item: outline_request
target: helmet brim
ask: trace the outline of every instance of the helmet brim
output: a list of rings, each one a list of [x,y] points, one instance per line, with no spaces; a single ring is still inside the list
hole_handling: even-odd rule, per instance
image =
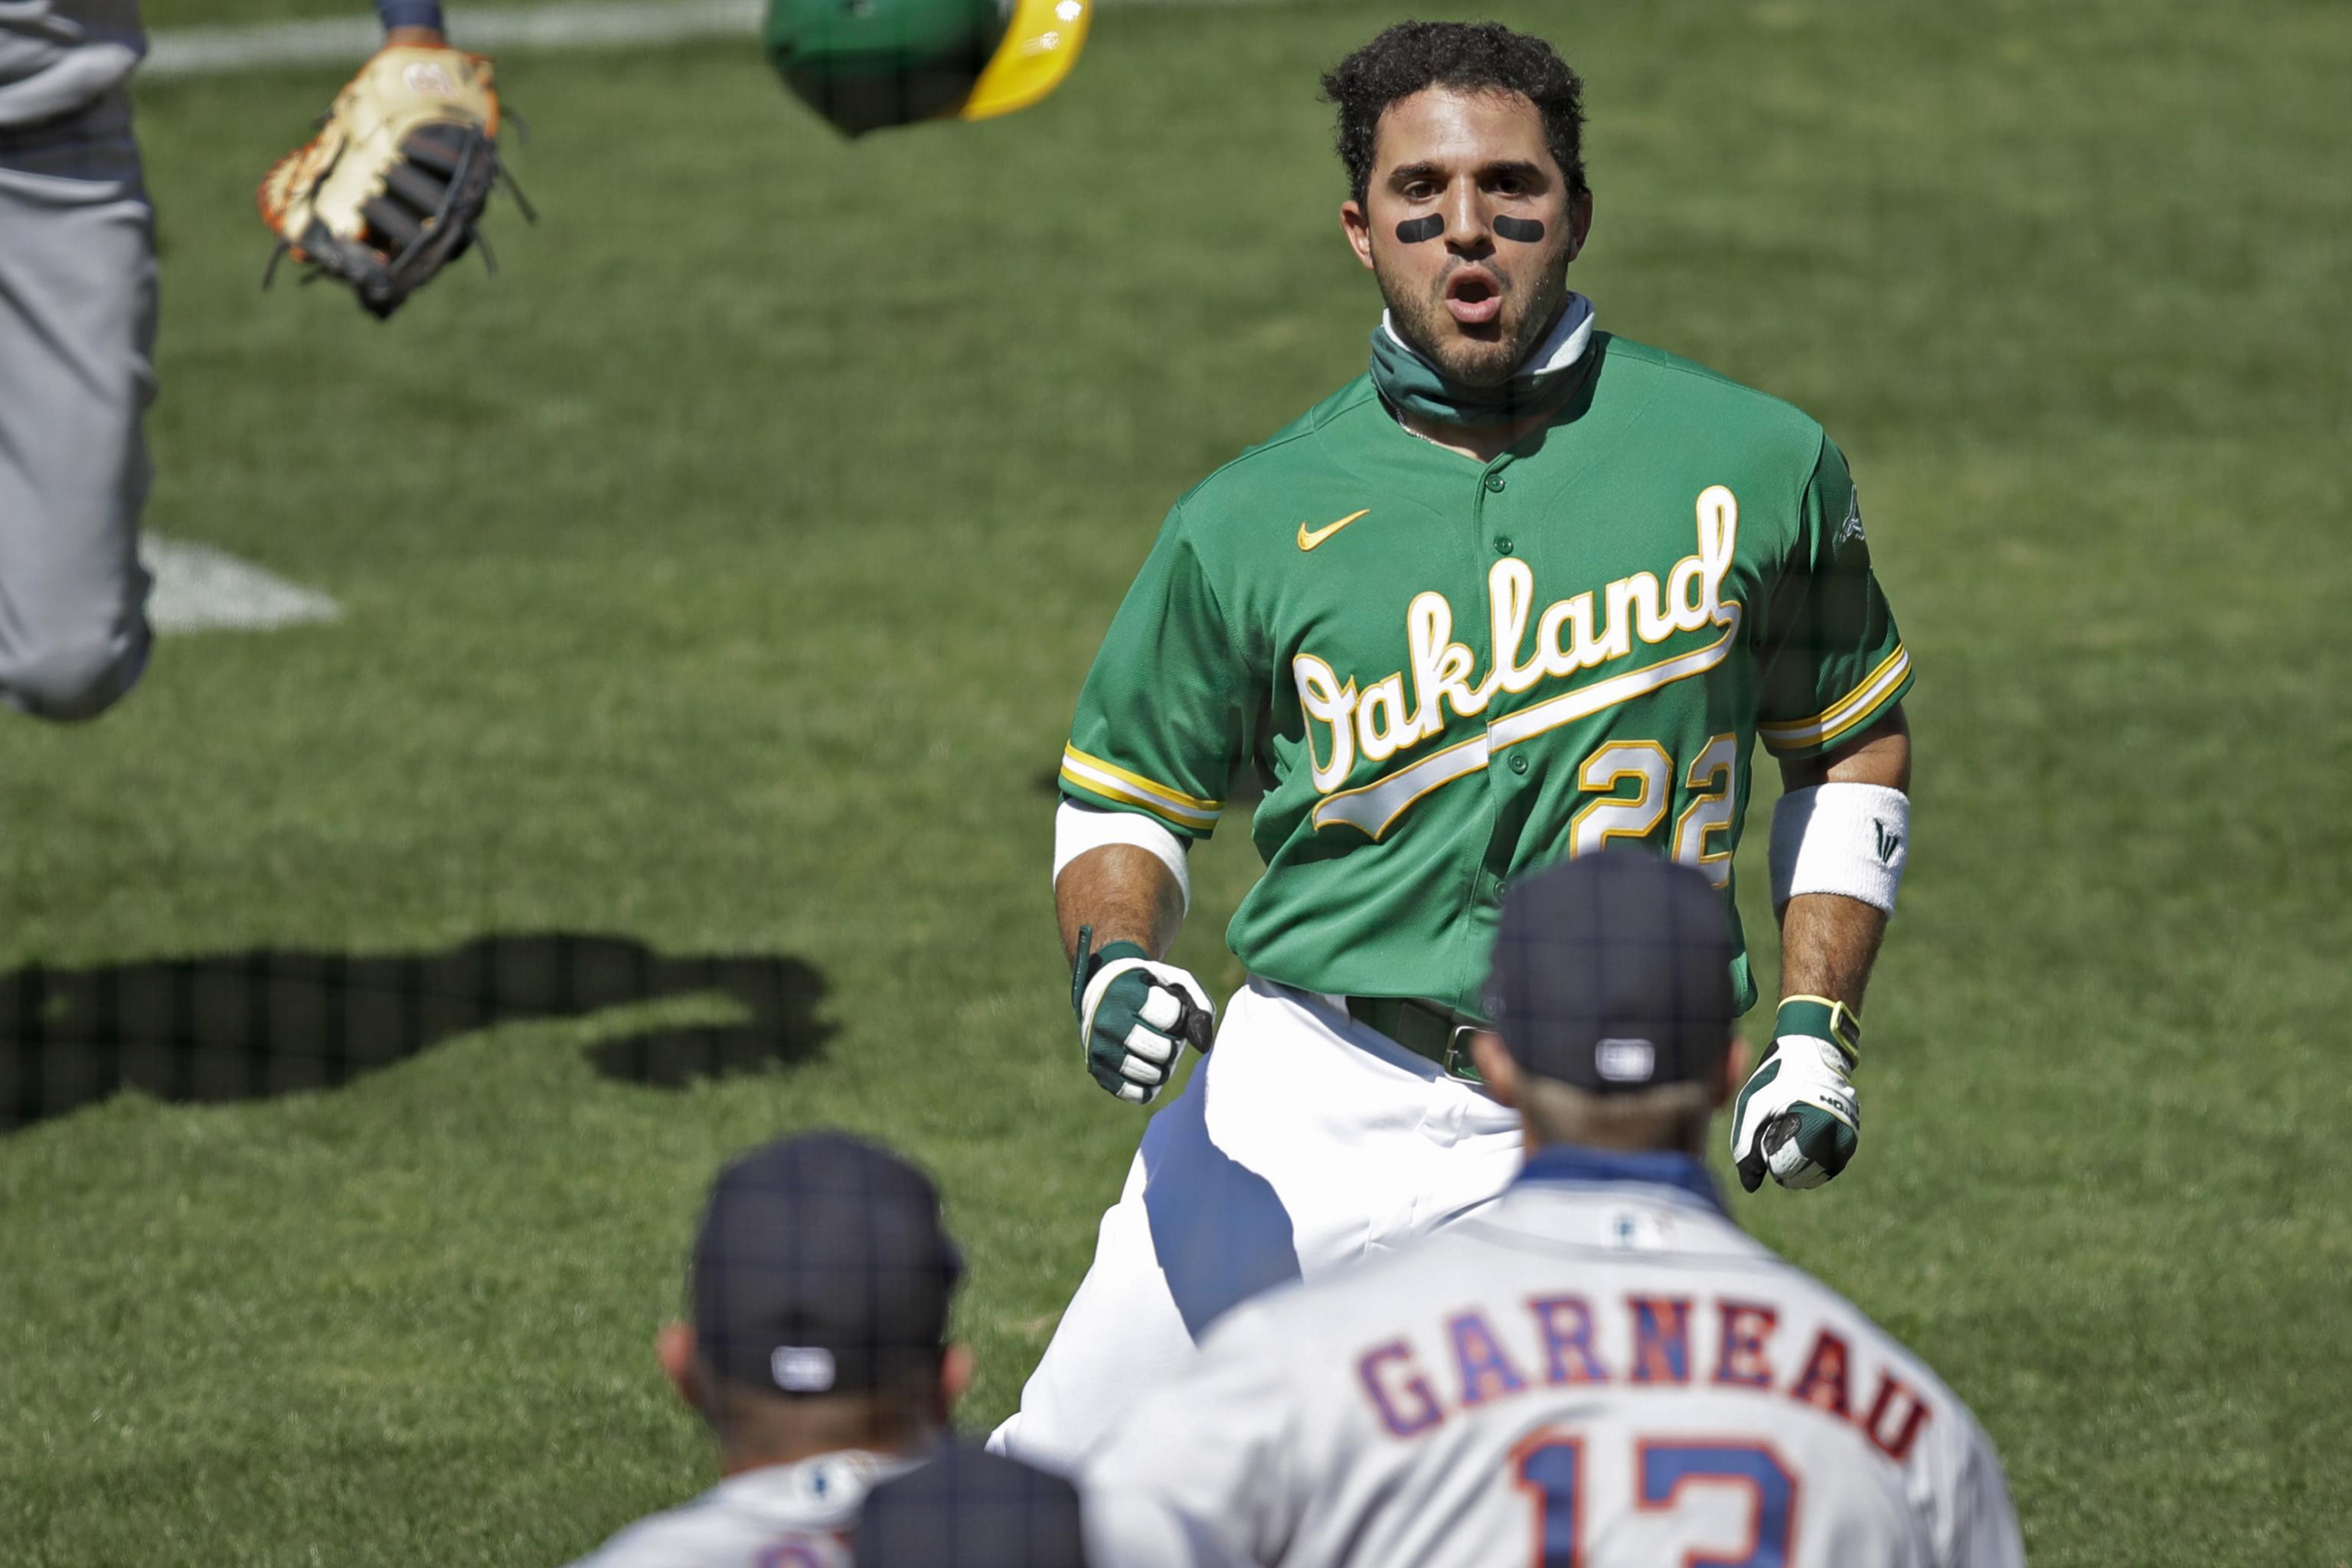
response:
[[[959,112],[962,120],[976,121],[1010,113],[1028,107],[1051,94],[1074,68],[1084,43],[1096,0],[1018,0],[1015,11],[1003,37]]]

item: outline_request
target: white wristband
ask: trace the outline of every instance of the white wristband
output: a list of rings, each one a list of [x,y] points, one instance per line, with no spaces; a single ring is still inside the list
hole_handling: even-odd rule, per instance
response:
[[[1903,792],[1884,786],[1854,783],[1831,783],[1790,792],[1780,798],[1774,811],[1769,850],[1772,901],[1777,909],[1797,895],[1812,893],[1840,893],[1892,914],[1908,849],[1908,799]]]
[[[1072,860],[1093,849],[1113,844],[1129,845],[1150,852],[1168,868],[1179,886],[1182,910],[1189,912],[1191,891],[1186,842],[1156,820],[1139,813],[1084,806],[1065,799],[1059,806],[1055,819],[1055,841],[1052,874],[1055,883]]]

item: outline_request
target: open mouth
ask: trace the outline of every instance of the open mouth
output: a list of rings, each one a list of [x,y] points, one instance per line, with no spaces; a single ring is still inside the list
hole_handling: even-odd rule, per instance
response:
[[[1502,297],[1496,280],[1482,268],[1465,267],[1454,273],[1447,280],[1444,290],[1445,305],[1456,321],[1465,325],[1479,325],[1493,322],[1500,313]]]

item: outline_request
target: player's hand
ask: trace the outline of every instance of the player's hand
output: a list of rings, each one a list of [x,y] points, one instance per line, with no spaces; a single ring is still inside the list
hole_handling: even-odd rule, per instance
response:
[[[1768,1172],[1783,1187],[1806,1189],[1822,1185],[1844,1169],[1859,1144],[1859,1102],[1849,1075],[1858,1059],[1859,1021],[1842,1004],[1802,995],[1781,1002],[1775,1021],[1775,1039],[1735,1102],[1730,1149],[1744,1189],[1757,1192]]]
[[[1214,1009],[1200,983],[1181,968],[1151,962],[1144,949],[1131,942],[1115,942],[1091,952],[1092,927],[1081,927],[1072,982],[1072,1000],[1090,1075],[1108,1091],[1132,1104],[1149,1103],[1172,1073],[1182,1042],[1206,1052],[1213,1037]]]
[[[394,42],[373,57],[338,95],[315,140],[280,160],[266,175],[256,197],[263,220],[278,237],[280,253],[354,290],[365,310],[387,317],[418,288],[482,239],[477,226],[495,184],[503,182],[527,217],[532,215],[499,161],[500,104],[489,59],[437,43]],[[403,30],[403,39],[432,37]]]

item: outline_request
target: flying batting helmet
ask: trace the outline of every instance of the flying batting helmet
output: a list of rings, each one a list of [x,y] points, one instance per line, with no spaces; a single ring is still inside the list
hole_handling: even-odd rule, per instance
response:
[[[769,0],[763,43],[787,87],[841,131],[854,137],[877,129],[952,116],[974,121],[1018,110],[1048,96],[1067,74],[1080,53],[1095,0]]]

